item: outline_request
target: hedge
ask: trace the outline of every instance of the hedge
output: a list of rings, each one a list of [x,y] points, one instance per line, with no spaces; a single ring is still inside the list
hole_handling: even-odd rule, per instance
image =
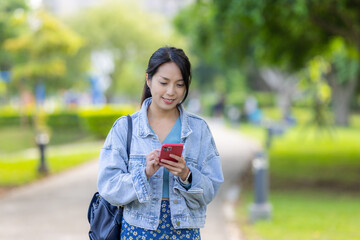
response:
[[[22,117],[24,118],[23,121],[32,125],[33,119],[32,115],[29,115],[27,114],[23,116],[18,115],[20,114],[9,114],[3,115],[5,114],[0,114],[0,128],[4,127],[13,126],[18,126],[20,125],[22,120],[21,119]]]
[[[128,114],[132,114],[135,110],[132,106],[111,106],[107,105],[101,108],[92,108],[84,110],[76,111],[66,111],[66,110],[53,113],[46,115],[46,125],[52,129],[57,131],[68,130],[82,131],[83,130],[99,138],[105,138],[115,121],[120,117]],[[0,127],[19,126],[21,121],[21,116],[17,113],[0,113]],[[26,119],[29,123],[32,123],[34,117],[30,114],[25,115]]]
[[[81,122],[82,120],[83,125],[86,129],[88,131],[93,134],[99,138],[105,138],[110,130],[115,121],[122,116],[133,113],[135,109],[129,106],[125,106],[120,108],[117,108],[109,106],[105,106],[105,107],[98,109],[85,110],[80,112]]]
[[[53,129],[77,129],[81,128],[80,119],[80,118],[77,112],[71,112],[61,111],[63,112],[53,113],[48,115],[47,118],[46,122],[49,127]]]

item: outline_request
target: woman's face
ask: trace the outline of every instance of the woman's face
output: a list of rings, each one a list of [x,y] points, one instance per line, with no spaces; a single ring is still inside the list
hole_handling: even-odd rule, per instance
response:
[[[176,106],[183,99],[186,89],[186,87],[180,70],[178,66],[173,62],[169,62],[161,65],[156,73],[152,78],[153,79],[148,79],[148,75],[146,75],[147,85],[149,86],[152,96],[152,104],[156,104],[153,106],[163,111],[173,110]]]

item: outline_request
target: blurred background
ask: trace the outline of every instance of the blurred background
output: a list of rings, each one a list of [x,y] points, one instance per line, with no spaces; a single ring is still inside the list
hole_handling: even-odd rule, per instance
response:
[[[190,94],[185,106],[189,111],[217,121],[230,129],[260,143],[266,151],[270,166],[269,171],[270,186],[269,197],[274,210],[270,221],[249,224],[248,204],[253,201],[251,168],[241,181],[242,189],[236,208],[237,224],[247,239],[359,239],[360,209],[360,2],[356,0],[306,0],[302,1],[272,0],[255,1],[251,0],[140,0],[136,1],[74,0],[1,0],[0,5],[0,198],[10,190],[96,158],[109,129],[118,117],[135,112],[139,106],[148,59],[155,50],[166,45],[183,48],[192,62],[193,76]],[[40,162],[39,149],[48,149]]]

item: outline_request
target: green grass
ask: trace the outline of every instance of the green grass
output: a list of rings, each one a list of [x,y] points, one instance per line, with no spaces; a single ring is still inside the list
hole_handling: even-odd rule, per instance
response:
[[[37,170],[39,166],[39,154],[36,149],[31,149],[27,151],[8,154],[0,154],[0,186],[17,186],[29,183],[42,177],[42,176],[38,174]],[[46,159],[50,174],[59,172],[98,157],[103,141],[99,142],[79,143],[73,143],[70,145],[51,147],[46,151],[47,155]]]
[[[289,183],[289,181],[299,184],[311,184],[320,185],[333,184],[346,187],[357,187],[360,181],[360,129],[335,129],[333,137],[325,133],[317,133],[316,129],[303,130],[299,127],[288,131],[285,135],[274,140],[272,147],[270,150],[271,175],[276,184],[285,181]]]
[[[274,137],[268,154],[270,163],[270,169],[271,183],[273,187],[309,187],[320,187],[350,189],[360,189],[359,185],[360,181],[360,127],[342,128],[334,128],[330,131],[316,129],[312,127],[299,127],[289,128],[284,135]],[[265,129],[249,125],[242,125],[240,131],[244,134],[252,137],[264,143],[266,134]]]
[[[22,127],[10,126],[12,127],[0,128],[0,153],[11,153],[27,149],[36,147],[35,136],[36,136],[35,132],[32,128],[28,127]],[[50,132],[50,140],[49,145],[52,146],[65,144],[73,142],[89,142],[94,141],[95,137],[89,135],[80,130],[68,129],[61,129]]]
[[[35,146],[35,137],[34,132],[33,130],[29,128],[12,127],[9,127],[5,128],[0,128],[0,153],[3,152],[13,152],[33,147]]]
[[[22,127],[11,126],[13,127],[0,128],[0,187],[7,187],[18,186],[29,183],[43,177],[38,173],[40,154],[35,141],[35,131],[29,127]],[[96,139],[80,130],[75,129],[56,129],[51,132],[50,142],[46,148],[46,160],[49,170],[49,174],[57,173],[98,157],[101,148],[104,140],[93,140]]]
[[[241,195],[241,201],[236,211],[241,230],[248,240],[344,240],[360,240],[360,234],[359,228],[360,224],[360,209],[359,204],[360,198],[360,194],[352,194],[334,193],[314,191],[270,191],[270,202],[273,207],[273,216],[270,221],[262,220],[250,225],[248,221],[249,212],[248,207],[252,200],[251,192],[247,191]]]

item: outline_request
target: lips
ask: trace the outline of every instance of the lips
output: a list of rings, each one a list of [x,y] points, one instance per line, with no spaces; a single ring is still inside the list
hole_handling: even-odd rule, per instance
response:
[[[167,104],[171,104],[176,100],[174,99],[169,99],[162,97],[163,101]]]

